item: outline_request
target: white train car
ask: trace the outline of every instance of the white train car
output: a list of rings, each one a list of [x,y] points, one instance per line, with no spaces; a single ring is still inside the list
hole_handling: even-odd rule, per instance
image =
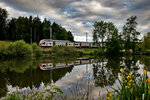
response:
[[[57,46],[74,46],[74,43],[69,41],[61,40],[54,40],[48,39],[44,39],[40,41],[39,44],[40,47],[51,47],[56,45]]]
[[[54,40],[48,39],[44,39],[40,41],[39,44],[40,47],[46,47],[44,48],[49,47],[51,47],[56,45],[57,46],[70,46],[78,48],[97,48],[98,46],[93,44],[92,42],[74,42],[63,40]]]

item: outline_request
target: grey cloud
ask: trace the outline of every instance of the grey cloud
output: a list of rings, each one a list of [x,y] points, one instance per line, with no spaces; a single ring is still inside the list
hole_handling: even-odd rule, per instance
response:
[[[83,31],[85,31],[89,32],[89,36],[92,36],[92,30],[94,21],[101,20],[110,21],[114,23],[120,30],[121,31],[123,26],[126,22],[126,20],[128,17],[136,15],[138,19],[137,18],[138,25],[139,23],[138,30],[143,33],[149,31],[150,23],[150,11],[149,13],[150,8],[150,4],[149,0],[1,0],[0,3],[2,2],[4,3],[13,9],[13,14],[14,12],[15,14],[14,9],[21,12],[32,13],[40,15],[47,16],[47,18],[53,19],[60,24],[69,30],[73,31],[74,36],[83,36],[85,35]]]

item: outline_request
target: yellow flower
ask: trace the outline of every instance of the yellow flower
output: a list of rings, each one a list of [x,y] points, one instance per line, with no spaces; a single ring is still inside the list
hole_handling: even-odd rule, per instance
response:
[[[129,82],[131,83],[132,81],[133,83],[135,82],[131,79]]]
[[[143,71],[145,75],[147,71],[145,70],[143,70]]]
[[[129,74],[129,76],[132,76],[132,74]]]
[[[122,68],[121,67],[120,72],[123,72],[125,70]]]
[[[108,92],[111,92],[111,89],[108,89]]]
[[[128,74],[127,79],[131,78],[131,75],[130,77]]]
[[[110,97],[107,97],[106,100],[111,100]]]
[[[125,86],[125,88],[129,88],[129,86]]]
[[[113,95],[110,93],[108,93],[108,96],[111,97]]]
[[[150,84],[150,78],[147,78],[147,80]]]

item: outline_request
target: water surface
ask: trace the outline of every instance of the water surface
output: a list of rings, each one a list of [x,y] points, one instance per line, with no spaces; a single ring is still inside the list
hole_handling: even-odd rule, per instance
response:
[[[118,87],[116,86],[118,85],[117,78],[121,76],[120,75],[119,68],[120,70],[120,65],[125,65],[134,73],[142,73],[142,70],[145,69],[150,70],[150,57],[148,56],[142,56],[120,57],[106,57],[102,56],[104,57],[98,57],[94,59],[76,58],[59,57],[51,58],[36,58],[14,59],[2,61],[1,60],[0,67],[0,97],[1,97],[5,96],[8,92],[12,92],[18,90],[22,92],[22,91],[26,91],[34,88],[34,89],[38,90],[41,87],[47,84],[54,84],[60,88],[65,93],[63,94],[68,96],[68,97],[72,95],[81,95],[81,96],[85,95],[85,93],[88,98],[97,98],[100,96],[98,95],[106,96],[106,88],[110,88],[110,86]]]

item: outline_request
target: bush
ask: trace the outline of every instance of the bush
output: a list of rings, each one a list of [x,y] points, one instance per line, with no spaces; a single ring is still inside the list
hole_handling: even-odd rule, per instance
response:
[[[0,41],[0,56],[8,56],[8,48],[11,43],[12,42],[4,41]]]
[[[42,53],[42,51],[40,47],[35,43],[32,44],[33,54],[36,56],[40,56]]]
[[[26,43],[22,40],[18,40],[20,41],[17,41],[13,43],[12,42],[8,48],[9,55],[16,57],[23,57],[31,55],[32,51],[32,49],[30,45]]]

